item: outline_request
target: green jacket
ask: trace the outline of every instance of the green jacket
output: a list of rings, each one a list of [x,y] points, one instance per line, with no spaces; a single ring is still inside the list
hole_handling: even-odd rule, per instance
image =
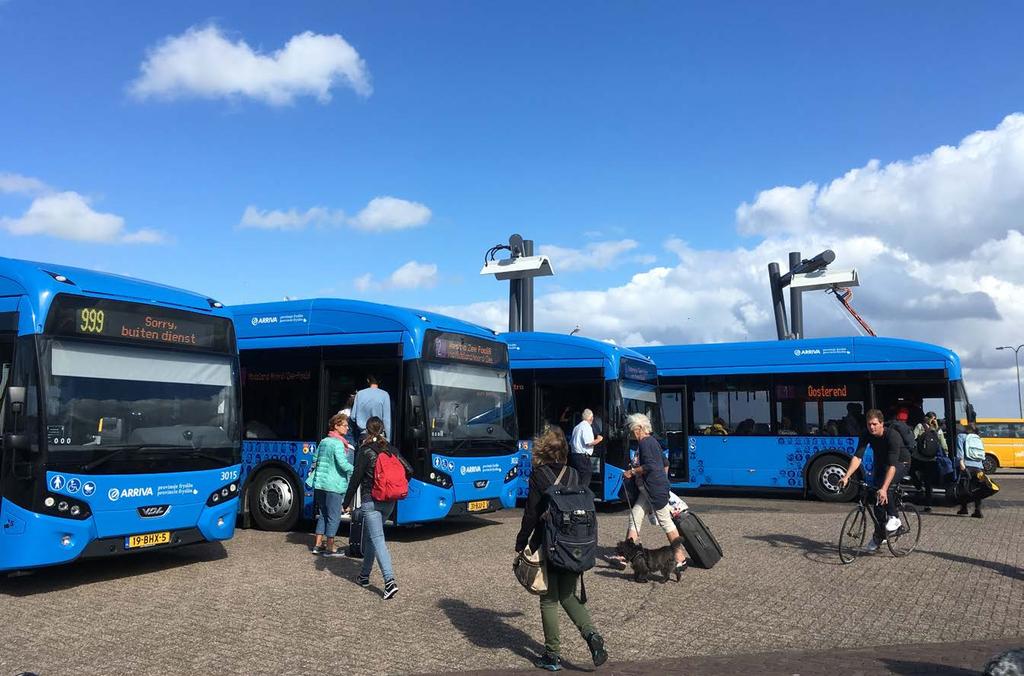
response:
[[[347,458],[344,443],[337,439],[327,437],[319,442],[314,459],[315,465],[313,477],[313,488],[342,494],[346,493],[349,480],[353,472],[353,466]]]

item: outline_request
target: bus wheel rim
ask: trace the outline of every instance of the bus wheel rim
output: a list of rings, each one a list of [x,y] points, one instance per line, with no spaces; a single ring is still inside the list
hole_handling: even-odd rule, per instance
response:
[[[841,492],[839,481],[845,474],[845,468],[838,464],[829,464],[824,467],[820,474],[820,482],[823,487],[830,492],[837,494]]]
[[[259,500],[261,512],[271,518],[283,518],[291,509],[293,498],[293,492],[290,482],[282,476],[275,476],[268,479],[260,489]]]

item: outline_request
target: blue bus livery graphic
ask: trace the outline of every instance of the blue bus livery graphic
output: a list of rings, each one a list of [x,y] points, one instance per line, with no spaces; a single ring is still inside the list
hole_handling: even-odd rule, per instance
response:
[[[3,438],[2,461],[6,470],[0,477],[0,571],[24,569],[135,551],[231,538],[240,495],[240,434],[237,351],[231,320],[217,301],[181,290],[87,270],[0,258],[0,348]]]
[[[888,338],[849,337],[782,341],[646,347],[635,348],[656,362],[672,484],[675,488],[724,487],[800,490],[829,502],[855,498],[855,487],[840,490],[839,482],[865,428],[864,414],[870,409],[880,409],[887,420],[904,411],[912,428],[924,420],[925,412],[934,412],[942,421],[946,440],[956,439],[955,421],[968,417],[970,407],[963,384],[959,358],[949,349],[924,343]],[[870,477],[872,462],[870,446],[864,460],[864,473]]]
[[[592,474],[591,487],[597,500],[619,501],[624,469],[629,462],[631,441],[625,426],[626,417],[633,413],[645,413],[651,420],[655,435],[661,430],[657,393],[657,371],[651,359],[635,351],[584,337],[536,332],[504,333],[501,338],[508,343],[520,433],[519,447],[520,479],[517,494],[521,499],[527,496],[531,458],[532,438],[551,425],[561,427],[568,441],[585,408],[593,411],[593,431],[606,439],[595,448],[591,460]]]
[[[290,530],[300,518],[314,517],[313,492],[304,485],[331,415],[351,405],[350,398],[373,378],[390,398],[391,428],[386,433],[414,468],[408,497],[399,502],[393,519],[400,524],[420,523],[468,513],[483,513],[514,506],[519,467],[516,456],[516,421],[505,345],[486,329],[438,314],[338,298],[233,306],[242,367],[245,426],[242,460],[243,522],[268,530]]]

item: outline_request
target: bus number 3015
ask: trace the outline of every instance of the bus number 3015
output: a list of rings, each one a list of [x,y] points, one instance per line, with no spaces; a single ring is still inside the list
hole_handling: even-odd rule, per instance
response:
[[[220,477],[220,481],[233,481],[238,479],[239,475],[239,471],[235,470],[231,471],[222,471]]]

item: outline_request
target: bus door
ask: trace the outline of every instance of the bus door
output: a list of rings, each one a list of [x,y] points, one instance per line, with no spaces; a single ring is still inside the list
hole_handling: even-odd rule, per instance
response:
[[[13,469],[15,462],[15,450],[9,447],[5,433],[25,430],[11,430],[7,428],[7,422],[9,410],[8,399],[8,387],[11,381],[15,340],[17,325],[17,312],[0,312],[0,507],[2,507],[4,489],[8,480],[13,479]]]
[[[669,458],[669,478],[672,483],[685,483],[690,481],[689,474],[689,464],[687,408],[687,394],[685,386],[662,388],[661,393],[662,424],[666,436]]]
[[[614,443],[609,432],[610,425],[606,419],[605,406],[604,380],[602,372],[596,369],[565,369],[553,369],[548,371],[536,370],[536,425],[538,433],[548,426],[557,426],[565,433],[567,441],[571,441],[572,430],[581,421],[583,409],[590,409],[594,414],[594,432],[605,437],[605,441],[595,448],[592,458],[592,490],[599,499],[603,496],[603,463],[609,444]]]
[[[907,411],[907,423],[911,429],[924,422],[926,413],[934,412],[940,421],[940,428],[944,433],[944,439],[949,450],[955,450],[956,432],[956,419],[951,420],[953,413],[953,405],[948,396],[948,382],[944,379],[909,379],[901,380],[873,380],[871,389],[873,408],[879,409],[887,422],[894,419],[902,409]],[[946,425],[941,424],[944,419]]]
[[[328,420],[335,414],[351,405],[351,399],[358,391],[368,387],[367,378],[372,375],[378,380],[378,387],[389,395],[391,403],[391,422],[392,430],[387,431],[390,442],[397,443],[394,437],[396,431],[401,429],[400,420],[402,408],[399,404],[402,374],[402,362],[400,358],[380,359],[346,359],[325,360],[324,392],[322,398],[321,425],[326,435]]]

